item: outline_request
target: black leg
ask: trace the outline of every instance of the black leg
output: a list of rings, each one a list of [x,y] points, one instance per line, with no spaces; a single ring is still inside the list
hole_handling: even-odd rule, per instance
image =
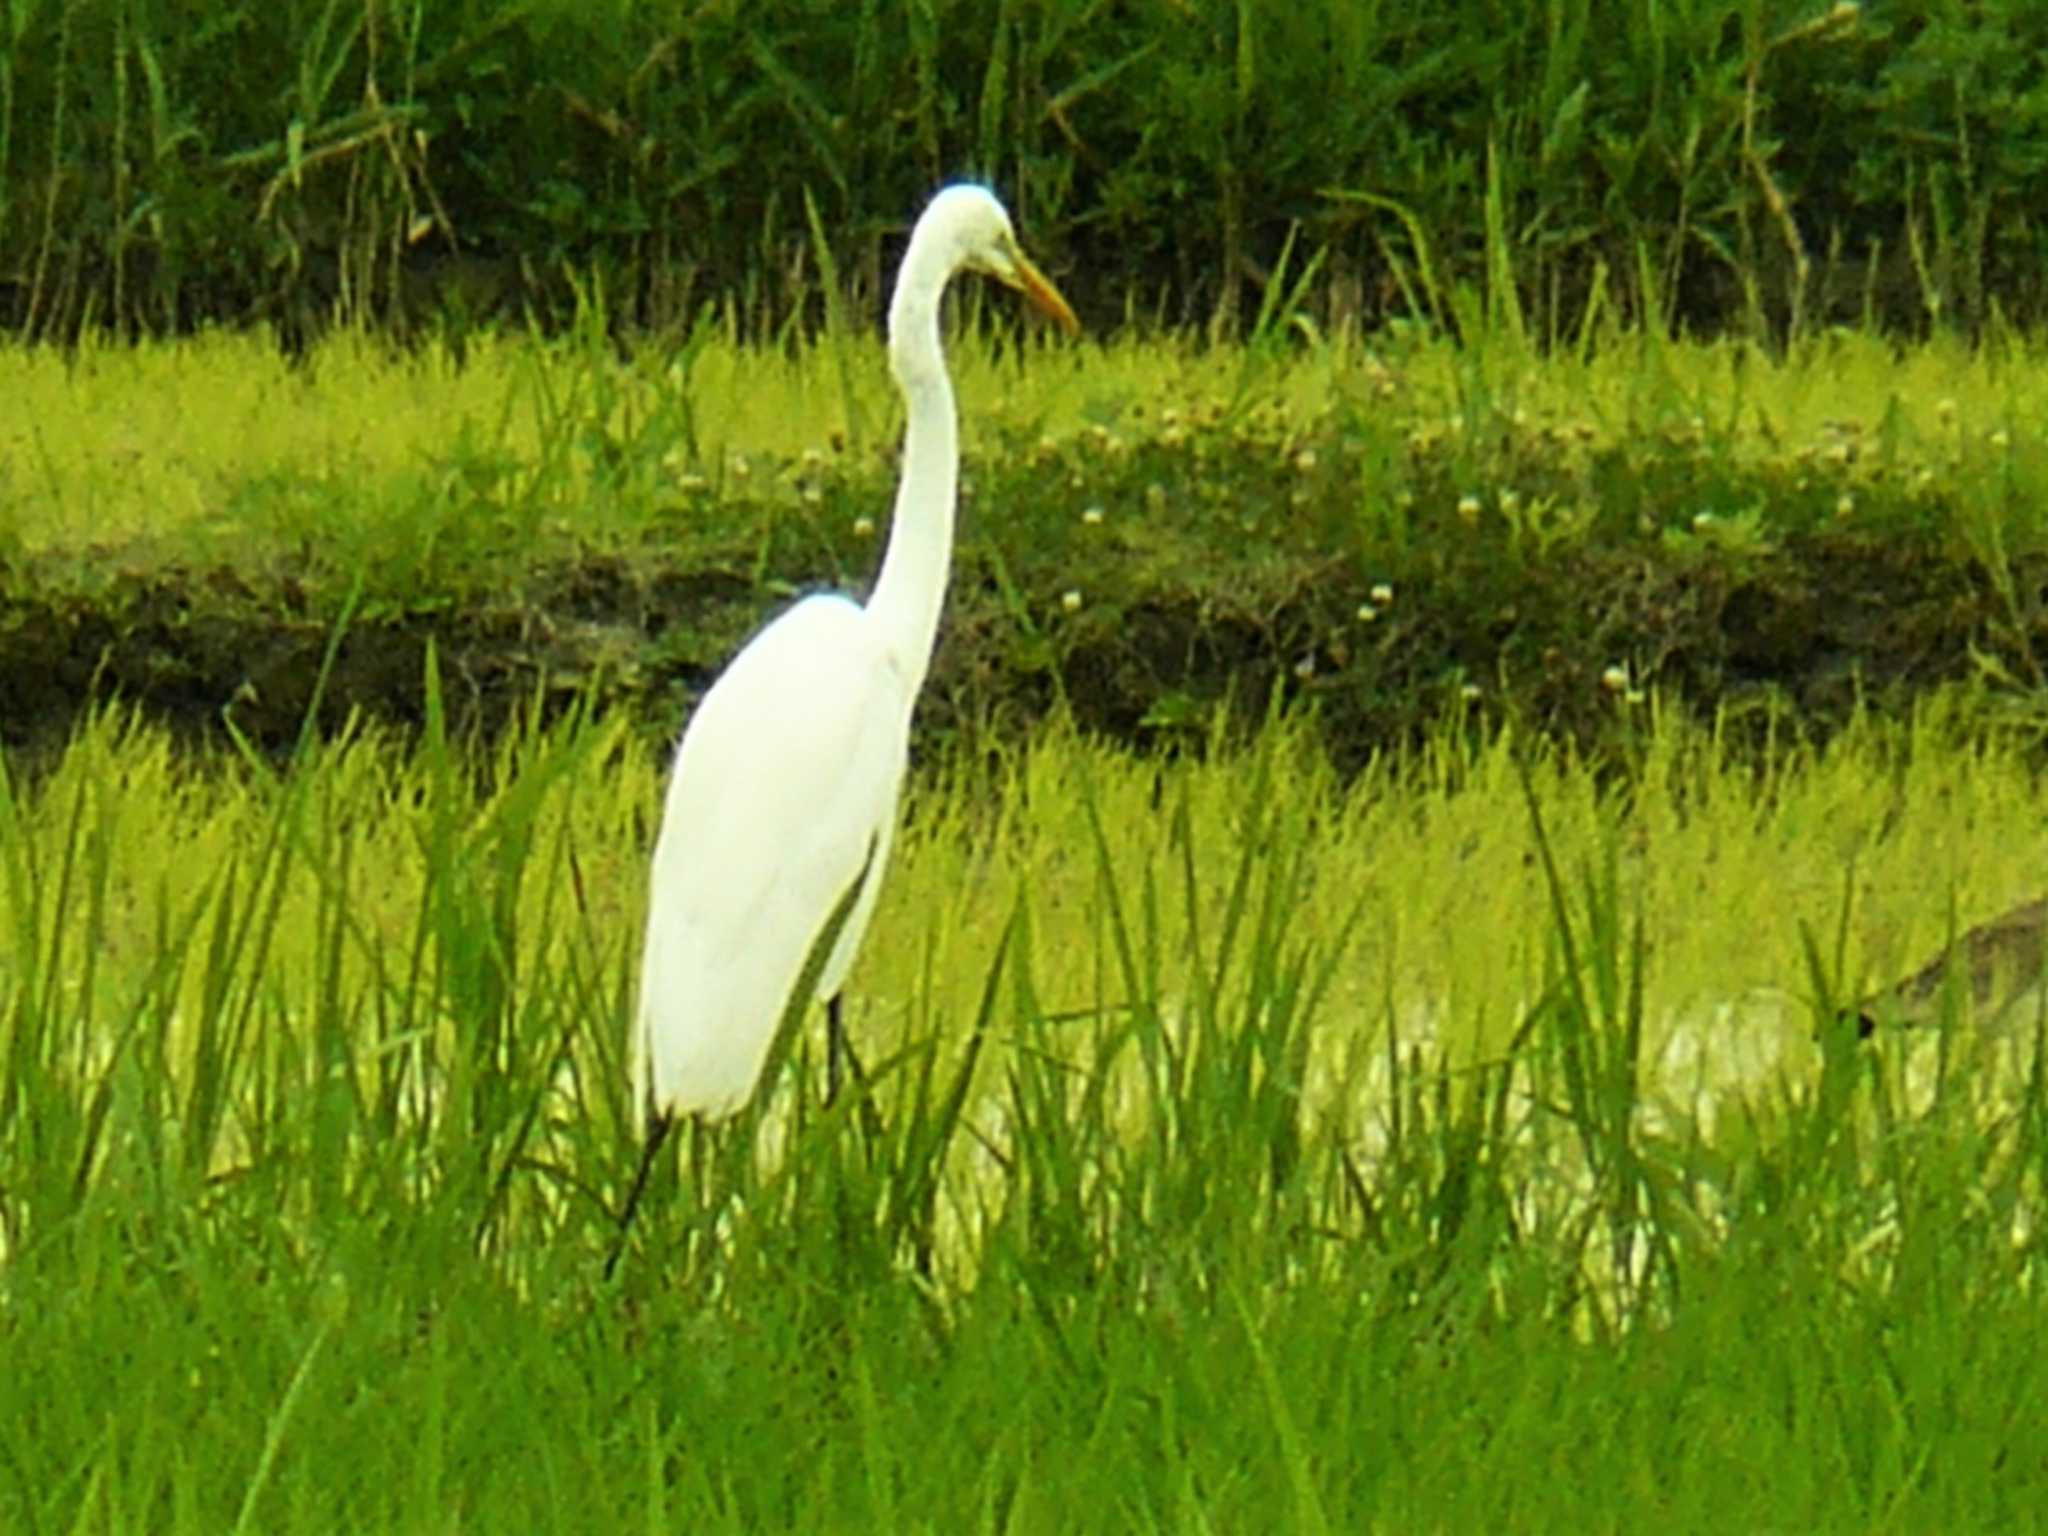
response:
[[[842,1063],[850,1073],[855,1086],[863,1091],[857,1106],[861,1126],[872,1141],[880,1137],[880,1120],[872,1101],[865,1093],[867,1078],[866,1070],[853,1048],[844,1027],[841,1008],[843,996],[836,994],[827,1001],[828,1031],[828,1050],[826,1107],[830,1108],[837,1100],[841,1083]]]
[[[673,1116],[657,1113],[650,1122],[647,1140],[634,1180],[620,1215],[615,1245],[605,1264],[604,1279],[610,1280],[625,1246],[631,1222],[643,1194],[656,1156],[673,1126]]]
[[[842,994],[834,994],[826,1003],[828,1026],[826,1094],[825,1104],[828,1109],[836,1103],[840,1090],[843,1054],[847,1051],[842,1018]]]
[[[826,1106],[831,1106],[837,1099],[844,1070],[849,1069],[856,1085],[864,1085],[866,1080],[865,1068],[854,1051],[843,1024],[842,1009],[843,994],[835,994],[826,1003],[828,1026],[828,1048]]]

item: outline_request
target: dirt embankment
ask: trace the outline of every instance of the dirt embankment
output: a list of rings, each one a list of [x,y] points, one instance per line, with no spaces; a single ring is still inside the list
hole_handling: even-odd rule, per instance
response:
[[[1890,539],[1822,535],[1781,543],[1764,558],[1732,560],[1584,548],[1513,569],[1480,551],[1424,554],[1383,584],[1344,560],[1264,560],[1255,581],[1092,595],[1075,604],[1060,590],[1019,590],[974,550],[964,550],[918,728],[927,740],[969,728],[1024,729],[1063,701],[1086,728],[1138,743],[1204,734],[1219,711],[1262,713],[1275,687],[1313,703],[1335,754],[1347,761],[1423,736],[1456,707],[1503,713],[1595,752],[1625,741],[1633,696],[1651,688],[1703,716],[1734,709],[1779,740],[1825,736],[1859,706],[1900,711],[1933,686],[1976,678],[2010,686],[2015,703],[2043,684],[2038,657],[2048,651],[2048,558],[2015,560],[2001,575]],[[323,730],[354,716],[405,727],[422,721],[430,651],[453,726],[488,733],[525,710],[555,711],[581,696],[633,711],[653,733],[672,731],[726,655],[785,598],[743,576],[591,555],[530,570],[522,593],[495,603],[364,604],[343,622],[315,611],[294,579],[168,566],[108,578],[87,591],[19,564],[0,572],[0,730],[9,746],[36,752],[62,740],[83,710],[120,699],[193,739],[236,730],[264,749],[289,747],[316,701]]]

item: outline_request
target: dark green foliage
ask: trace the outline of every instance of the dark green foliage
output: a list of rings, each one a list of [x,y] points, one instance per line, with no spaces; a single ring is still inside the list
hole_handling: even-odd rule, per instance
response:
[[[0,20],[0,321],[36,337],[266,319],[293,342],[337,316],[454,331],[528,307],[566,318],[576,272],[603,274],[623,325],[683,326],[713,300],[761,335],[821,317],[806,199],[833,240],[843,281],[872,306],[885,280],[891,239],[942,179],[976,174],[1000,185],[1087,311],[1240,322],[1292,234],[1326,258],[1317,291],[1329,315],[1377,319],[1510,274],[1519,305],[1542,335],[1565,333],[1595,299],[1649,319],[1759,329],[1867,317],[1910,328],[2040,315],[2048,144],[2048,14],[2030,0],[1874,0],[1864,8],[1805,0],[1506,0],[1440,5],[1172,0],[718,5],[316,1],[197,8],[171,0],[29,0]]]

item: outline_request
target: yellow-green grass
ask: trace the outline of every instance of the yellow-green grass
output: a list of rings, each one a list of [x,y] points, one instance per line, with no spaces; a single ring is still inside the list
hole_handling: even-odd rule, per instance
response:
[[[0,350],[0,397],[12,402],[0,432],[8,531],[27,550],[162,541],[203,556],[303,535],[287,499],[260,492],[278,480],[334,485],[373,522],[381,499],[484,455],[550,505],[540,531],[600,538],[636,523],[649,498],[670,504],[734,479],[768,476],[795,498],[820,464],[869,464],[892,451],[899,415],[878,340],[836,335],[792,351],[735,346],[716,337],[670,351],[648,343],[629,362],[585,337],[550,344],[506,334],[470,342],[461,366],[435,347],[397,354],[371,340],[341,334],[294,363],[261,336],[211,334],[175,342]],[[1514,485],[1489,483],[1503,433],[1556,429],[1594,448],[1675,433],[1730,464],[1804,461],[1829,485],[1883,477],[1928,496],[1969,465],[2035,485],[2043,466],[2044,359],[2031,340],[1975,347],[1947,338],[1907,347],[1852,333],[1826,333],[1779,356],[1741,342],[1696,343],[1614,334],[1574,355],[1538,356],[1500,342],[1464,347],[1419,335],[1214,348],[1120,332],[1078,344],[989,345],[969,334],[952,348],[969,458],[986,451],[994,434],[1112,437],[1111,450],[1174,435],[1175,420],[1238,413],[1291,457],[1339,412],[1347,429],[1426,449],[1465,442],[1474,457],[1466,490],[1488,508]],[[624,493],[599,443],[637,443],[652,425],[668,445]],[[1366,473],[1357,489],[1368,500],[1401,492]],[[1744,508],[1672,506],[1677,521]]]
[[[1447,722],[1431,750],[1341,783],[1293,724],[1213,755],[1144,759],[1064,734],[936,765],[913,786],[894,868],[847,998],[873,1092],[821,1106],[812,1017],[752,1161],[730,1128],[658,1179],[617,1283],[599,1279],[632,1158],[621,1058],[662,766],[620,722],[572,723],[466,753],[431,730],[408,749],[368,736],[311,746],[291,767],[172,751],[159,735],[108,716],[0,801],[0,1324],[9,1524],[88,1529],[362,1529],[706,1527],[1460,1529],[1501,1508],[1532,1528],[1626,1510],[1851,1529],[1871,1517],[2006,1519],[2042,1494],[2036,1441],[2048,1372],[2010,1342],[2043,1322],[2035,1236],[2048,1117],[2040,1084],[1961,1050],[1940,1086],[1898,1092],[1908,1040],[1846,1054],[1815,996],[1906,969],[1963,922],[2037,891],[2048,825],[2023,747],[1985,743],[1939,706],[1756,771],[1647,701],[1634,782],[1603,794],[1589,770],[1537,751],[1524,794],[1515,744]],[[1701,1116],[1673,1049],[1733,1061]]]
[[[1131,1004],[1107,926],[1118,908],[1166,962],[1150,984],[1168,1021],[1194,1003],[1197,978],[1181,969],[1198,935],[1214,944],[1252,817],[1268,818],[1260,846],[1303,851],[1286,914],[1286,943],[1341,957],[1323,1011],[1314,1063],[1326,1085],[1384,1048],[1390,1017],[1401,1040],[1427,1039],[1458,1066],[1500,1054],[1553,969],[1554,923],[1510,736],[1472,747],[1450,729],[1422,756],[1376,762],[1349,784],[1332,773],[1299,727],[1208,757],[1147,759],[1055,732],[1033,746],[947,763],[916,787],[871,938],[847,988],[855,1036],[884,1056],[936,1021],[970,1019],[1013,913],[1028,907],[1042,1007],[1061,1016],[1112,1016]],[[502,743],[476,768],[460,752],[400,751],[370,732],[320,746],[295,774],[175,750],[163,735],[104,716],[34,783],[16,786],[7,824],[11,943],[62,960],[52,1004],[109,1043],[143,1009],[181,1063],[214,984],[191,953],[166,988],[166,939],[263,894],[262,963],[230,978],[278,1009],[278,1026],[299,1029],[329,989],[374,995],[396,956],[439,941],[437,902],[490,906],[509,867],[519,974],[586,967],[620,1008],[638,949],[647,858],[666,765],[615,725]],[[1815,1067],[1803,928],[1833,957],[1847,906],[1839,1001],[1899,976],[1942,947],[1951,931],[2029,897],[2048,884],[2048,816],[2025,747],[1971,746],[1968,713],[1939,700],[1908,726],[1862,725],[1827,752],[1796,752],[1761,779],[1650,700],[1637,785],[1603,798],[1590,771],[1536,749],[1537,801],[1568,884],[1614,860],[1623,904],[1646,922],[1645,1009],[1652,1057],[1732,1004],[1723,1027],[1762,1031]],[[618,1048],[620,1014],[590,1024],[589,1048]],[[68,857],[93,900],[54,884]],[[1184,895],[1185,856],[1194,858],[1193,912]],[[418,1021],[452,1026],[432,1004]],[[480,794],[477,774],[508,786]]]
[[[2026,1026],[1979,1052],[1963,1019],[1844,1055],[1825,1009],[1915,969],[1956,930],[2039,892],[2048,836],[2029,736],[1999,734],[1969,697],[1929,700],[1909,722],[1859,721],[1824,751],[1728,752],[1655,694],[1611,700],[1633,747],[1599,771],[1453,718],[1419,751],[1340,781],[1296,722],[1207,754],[1142,758],[1062,732],[924,763],[848,1008],[874,1094],[820,1107],[813,1017],[752,1162],[733,1131],[691,1149],[658,1179],[615,1286],[598,1279],[631,1159],[622,1054],[664,758],[622,717],[476,744],[345,735],[280,766],[101,717],[64,754],[13,769],[0,810],[0,1525],[91,1529],[779,1528],[1580,1528],[1634,1509],[1682,1524],[1986,1526],[2038,1506],[2048,1373],[2006,1341],[2041,1331],[2037,1238],[2048,1122]],[[0,354],[7,528],[24,549],[217,553],[349,538],[322,518],[417,518],[420,486],[496,463],[547,537],[640,538],[646,516],[740,479],[790,500],[844,454],[884,486],[895,411],[878,347],[858,339],[791,356],[726,347],[624,360],[591,341],[481,340],[464,366],[337,339],[294,370],[251,341],[212,338],[178,346]],[[1225,352],[1136,340],[956,349],[972,481],[1001,452],[1071,459],[1070,512],[1100,500],[1091,465],[1219,432],[1374,509],[1399,505],[1403,450],[1443,447],[1482,518],[1511,517],[1501,428],[1677,456],[1668,526],[1697,532],[1686,462],[1791,465],[1839,495],[1929,483],[1966,547],[2012,547],[2038,508],[2040,360],[2031,347],[1908,349],[1830,336],[1776,360],[1750,349],[1609,338],[1581,360],[1395,338]],[[1553,891],[1516,761],[1523,749],[1563,894]],[[1142,495],[1103,521],[1174,518]]]
[[[1383,1043],[1389,1009],[1404,1033],[1426,1025],[1459,1062],[1499,1051],[1545,983],[1553,926],[1509,737],[1472,749],[1450,734],[1422,758],[1379,762],[1345,785],[1319,760],[1305,732],[1282,728],[1249,759],[1241,747],[1207,759],[1152,760],[1056,734],[1030,748],[948,764],[915,791],[874,931],[848,989],[856,1032],[884,1051],[917,1012],[969,1018],[1012,910],[1028,901],[1046,1008],[1063,1013],[1122,1006],[1124,989],[1104,947],[1106,859],[1128,904],[1147,881],[1160,889],[1157,948],[1181,956],[1191,940],[1180,889],[1183,825],[1204,869],[1233,869],[1255,769],[1271,774],[1266,811],[1309,848],[1289,939],[1345,954],[1329,1003],[1326,1066]],[[1809,996],[1801,925],[1829,946],[1850,901],[1842,996],[1899,976],[1944,944],[1950,928],[2002,910],[2048,884],[2048,818],[2025,751],[1967,746],[1967,716],[1939,703],[1906,728],[1864,726],[1829,752],[1796,754],[1763,781],[1721,761],[1715,741],[1646,703],[1642,781],[1621,807],[1598,796],[1590,773],[1538,754],[1541,811],[1569,876],[1615,853],[1625,899],[1648,923],[1650,1044],[1706,1006],[1767,990]],[[312,767],[284,780],[226,758],[207,766],[152,732],[106,716],[33,786],[17,786],[7,859],[39,913],[35,944],[91,966],[95,996],[75,1000],[111,1030],[162,983],[154,968],[165,935],[212,906],[217,882],[234,866],[250,881],[273,838],[283,867],[262,974],[241,979],[281,999],[314,996],[335,957],[322,913],[344,910],[343,976],[361,982],[376,957],[409,946],[439,880],[486,900],[489,872],[475,867],[505,832],[507,798],[476,797],[467,768],[395,750],[371,733],[316,749]],[[518,887],[522,970],[585,956],[621,986],[641,932],[646,856],[666,765],[620,730],[591,728],[566,741],[508,743],[486,756],[512,781],[543,782]],[[104,870],[91,939],[50,898],[49,879],[79,837]],[[1229,892],[1222,877],[1197,881],[1196,925],[1213,935]],[[188,1020],[204,1011],[202,977],[188,972],[175,1011]],[[1191,978],[1167,973],[1158,983],[1169,1008],[1186,1005]],[[1095,844],[1086,808],[1092,801],[1107,840]]]

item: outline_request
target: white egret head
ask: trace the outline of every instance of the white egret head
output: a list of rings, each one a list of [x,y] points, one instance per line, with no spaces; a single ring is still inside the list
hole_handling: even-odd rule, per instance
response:
[[[947,270],[974,270],[1023,293],[1038,308],[1071,333],[1079,330],[1078,321],[1064,298],[1022,250],[1007,210],[991,191],[979,185],[962,183],[949,186],[936,195],[920,221],[920,235],[929,228],[946,257]]]

